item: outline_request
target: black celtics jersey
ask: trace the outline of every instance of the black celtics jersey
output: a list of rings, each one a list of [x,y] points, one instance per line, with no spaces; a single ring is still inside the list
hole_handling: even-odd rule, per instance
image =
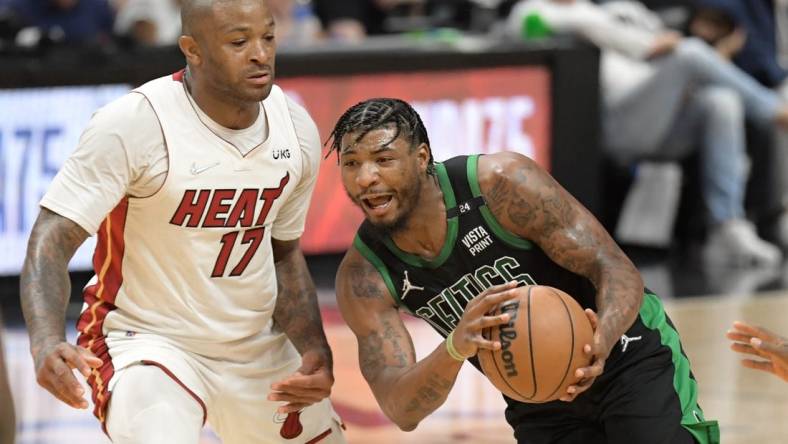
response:
[[[565,269],[555,263],[535,244],[508,231],[500,225],[487,206],[481,194],[477,176],[478,155],[456,157],[435,166],[447,213],[446,217],[447,231],[445,242],[438,256],[430,261],[400,250],[391,239],[366,221],[360,226],[353,245],[379,272],[399,307],[425,320],[444,337],[456,327],[468,302],[488,287],[515,280],[524,285],[545,285],[559,288],[576,299],[582,307],[595,309],[595,289],[589,280]]]

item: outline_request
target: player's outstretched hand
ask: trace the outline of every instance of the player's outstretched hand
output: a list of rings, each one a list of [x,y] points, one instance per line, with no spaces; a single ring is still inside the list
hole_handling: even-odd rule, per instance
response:
[[[271,392],[266,399],[286,403],[278,408],[278,413],[285,414],[299,411],[308,406],[318,402],[330,395],[334,379],[332,370],[325,359],[325,355],[317,352],[307,351],[302,356],[302,365],[296,372],[282,380],[271,385]]]
[[[453,344],[458,353],[467,358],[477,355],[479,349],[499,350],[501,346],[500,341],[491,341],[483,337],[482,331],[486,328],[508,323],[511,316],[507,313],[494,316],[489,315],[498,305],[506,301],[514,299],[518,296],[517,282],[513,281],[500,285],[494,286],[486,290],[468,302],[463,315],[453,333]]]
[[[590,388],[596,378],[603,373],[606,360],[609,355],[611,348],[604,339],[605,336],[599,327],[599,321],[598,317],[594,311],[590,309],[584,309],[594,331],[593,340],[593,344],[586,344],[583,349],[586,354],[591,358],[591,362],[589,366],[577,369],[574,376],[580,380],[576,383],[567,387],[567,393],[559,399],[566,402],[572,402],[577,396]]]
[[[102,365],[102,360],[87,349],[64,342],[58,342],[42,347],[34,357],[37,382],[61,401],[74,408],[85,409],[89,406],[85,396],[85,390],[75,376],[72,370],[76,368],[86,379],[90,374],[92,370]]]
[[[764,328],[750,325],[737,320],[733,325],[733,329],[728,331],[726,335],[733,342],[730,348],[736,352],[757,357],[762,359],[747,358],[740,360],[743,366],[771,373],[788,382],[788,338],[782,337]]]

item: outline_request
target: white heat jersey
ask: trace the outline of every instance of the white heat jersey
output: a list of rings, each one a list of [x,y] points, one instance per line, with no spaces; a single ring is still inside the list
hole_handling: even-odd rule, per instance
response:
[[[135,90],[149,101],[159,121],[168,153],[169,169],[161,189],[148,198],[124,198],[99,227],[94,264],[96,276],[85,290],[85,310],[79,322],[80,344],[95,350],[109,332],[148,333],[160,336],[187,350],[210,358],[237,361],[256,360],[268,352],[273,367],[298,356],[283,334],[272,331],[277,285],[271,245],[272,223],[304,175],[302,154],[284,94],[277,86],[262,104],[269,128],[268,138],[245,155],[234,146],[214,133],[201,120],[183,84],[178,77],[167,76],[150,82]],[[128,363],[115,362],[116,369]]]

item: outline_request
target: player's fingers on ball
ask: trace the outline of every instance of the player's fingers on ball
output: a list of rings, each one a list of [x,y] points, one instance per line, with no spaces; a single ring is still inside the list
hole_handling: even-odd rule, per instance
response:
[[[588,308],[587,307],[584,311],[594,331],[597,329],[598,321],[598,317],[596,313],[592,310]]]
[[[595,371],[593,366],[588,366],[586,367],[581,367],[577,369],[574,373],[575,377],[581,379],[583,379],[591,377],[594,375]]]
[[[498,294],[517,287],[517,281],[511,281],[503,284],[493,286],[487,289],[480,294],[480,296],[488,296]]]
[[[596,378],[587,378],[580,383],[576,384],[574,390],[575,390],[573,394],[576,396],[584,392],[590,388],[593,383],[595,379]]]
[[[492,295],[484,299],[475,307],[477,311],[480,311],[485,314],[494,312],[499,305],[519,297],[519,290],[515,288],[503,292]]]
[[[473,342],[477,347],[477,348],[489,350],[501,350],[501,343],[498,341],[492,341],[482,338],[476,338]]]
[[[604,370],[605,362],[604,360],[598,360],[589,368],[591,369],[590,376],[592,377],[596,377],[602,374]]]
[[[515,297],[519,294],[519,290],[514,286],[510,287],[501,286],[497,287],[493,287],[489,290],[499,287],[499,291],[481,293],[477,298],[477,302],[476,306],[493,306],[507,300]]]
[[[476,325],[477,329],[481,330],[482,329],[504,324],[508,323],[511,318],[510,314],[506,313],[500,315],[492,316],[485,316],[479,319]]]
[[[571,385],[567,388],[567,392],[571,394],[575,394],[575,395],[584,391],[591,386],[595,379],[595,377],[590,377],[586,376],[578,380],[575,384]]]
[[[497,304],[503,303],[512,300],[517,299],[520,295],[520,290],[516,288],[511,289],[506,291],[498,294],[493,298]]]

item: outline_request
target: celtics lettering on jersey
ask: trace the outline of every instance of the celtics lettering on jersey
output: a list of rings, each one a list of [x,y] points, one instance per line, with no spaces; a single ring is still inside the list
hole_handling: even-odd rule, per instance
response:
[[[442,334],[446,335],[456,327],[468,302],[485,290],[490,287],[512,281],[516,281],[523,285],[536,285],[534,279],[527,273],[521,271],[519,262],[513,257],[506,256],[496,259],[493,264],[480,266],[472,273],[466,274],[454,283],[427,300],[425,304],[415,310],[415,314],[429,323]],[[410,282],[405,271],[405,276],[401,300],[408,305],[406,288],[410,290],[423,289],[415,282]]]
[[[245,230],[231,231],[222,236],[218,253],[211,277],[221,277],[225,275],[230,255],[240,235],[240,244],[248,246],[240,261],[229,272],[230,277],[240,276],[251,261],[264,238],[265,228],[265,221],[274,203],[281,195],[290,178],[287,172],[280,181],[278,187],[261,189],[247,188],[242,190],[232,189],[214,189],[186,190],[170,221],[172,225],[194,228],[244,228]]]

